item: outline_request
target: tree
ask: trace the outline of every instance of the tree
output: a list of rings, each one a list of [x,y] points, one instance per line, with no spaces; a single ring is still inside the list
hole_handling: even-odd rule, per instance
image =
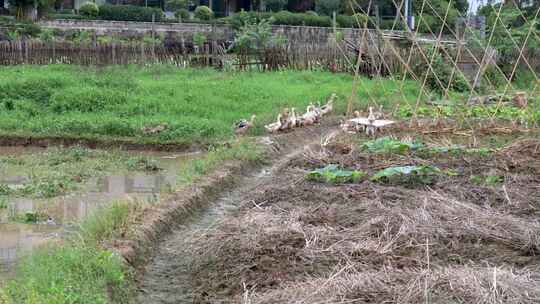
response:
[[[54,1],[48,0],[9,0],[9,5],[15,9],[16,13],[16,17],[19,19],[33,20],[37,20],[39,15],[43,15],[54,5]]]

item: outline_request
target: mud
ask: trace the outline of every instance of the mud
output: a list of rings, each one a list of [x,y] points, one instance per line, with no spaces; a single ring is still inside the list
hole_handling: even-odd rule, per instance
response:
[[[93,139],[81,138],[59,137],[37,137],[27,136],[5,135],[0,135],[0,146],[9,147],[15,147],[19,146],[26,147],[39,147],[44,148],[52,146],[62,146],[66,147],[77,146],[83,146],[92,149],[109,149],[118,148],[124,150],[147,151],[189,152],[202,150],[207,145],[200,143],[151,143],[137,142],[133,140],[125,139]]]
[[[173,189],[177,186],[181,169],[189,160],[201,157],[203,153],[188,153],[152,152],[129,152],[135,155],[151,156],[156,159],[162,171],[147,173],[120,172],[93,179],[83,185],[81,190],[57,197],[45,199],[17,196],[0,197],[5,205],[0,210],[0,280],[5,279],[13,274],[14,266],[22,257],[41,245],[53,241],[59,241],[78,229],[78,223],[98,209],[117,200],[149,202],[153,203],[162,199]],[[28,176],[22,175],[18,172],[4,168],[0,172],[0,184],[4,184],[14,188],[22,186],[28,181]],[[0,147],[0,154],[5,156],[18,155],[22,153],[42,153],[43,149],[36,147]],[[26,223],[25,214],[31,214],[39,217],[38,223]]]

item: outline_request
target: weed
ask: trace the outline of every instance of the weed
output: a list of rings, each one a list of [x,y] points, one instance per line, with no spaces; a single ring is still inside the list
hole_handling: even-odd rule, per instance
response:
[[[377,139],[368,141],[362,144],[362,148],[371,152],[397,153],[402,154],[408,151],[415,150],[425,147],[421,142],[410,141],[412,142],[406,142],[393,139],[389,137],[383,137]]]
[[[352,183],[356,182],[362,178],[366,174],[357,170],[353,170],[339,169],[338,165],[330,164],[323,168],[317,169],[308,173],[306,178],[309,180],[336,184],[341,183]]]
[[[482,176],[476,175],[471,175],[470,180],[474,183],[478,185],[482,185],[483,184],[491,186],[495,186],[504,183],[504,178],[503,176],[493,175]]]
[[[262,162],[263,152],[260,146],[247,139],[243,139],[233,144],[229,147],[217,147],[211,148],[207,154],[203,158],[190,161],[189,163],[180,175],[183,182],[190,182],[214,170],[224,163],[225,161],[236,160],[253,163]]]
[[[101,240],[110,239],[115,236],[121,231],[126,228],[128,217],[132,209],[136,205],[132,206],[125,202],[113,202],[105,208],[99,209],[91,216],[81,223],[80,227],[81,227],[80,231],[81,237],[85,242],[89,242],[96,245]]]
[[[158,171],[163,169],[159,166],[159,165],[156,159],[148,157],[142,156],[138,157],[136,157],[128,159],[126,163],[127,167],[131,170],[148,171]]]
[[[418,166],[411,166],[391,167],[381,170],[371,177],[371,181],[388,183],[403,184],[431,184],[434,182],[434,178],[438,175],[443,174],[443,171],[436,167],[429,165],[422,165]]]

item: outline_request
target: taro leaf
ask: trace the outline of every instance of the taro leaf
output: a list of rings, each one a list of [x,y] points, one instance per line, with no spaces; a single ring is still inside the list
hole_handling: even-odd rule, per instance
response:
[[[424,147],[423,143],[417,142],[404,142],[387,137],[383,137],[377,139],[365,142],[362,146],[363,148],[372,152],[402,153],[404,153],[410,150],[414,150],[419,149]]]
[[[323,168],[320,168],[310,172],[307,175],[307,179],[317,181],[331,183],[340,183],[355,182],[365,175],[365,173],[358,171],[354,170],[350,170],[340,169],[336,164],[330,164]]]
[[[389,179],[396,176],[408,176],[414,174],[420,176],[426,176],[430,175],[439,174],[443,172],[436,167],[428,165],[421,165],[419,166],[409,166],[391,167],[381,170],[371,177],[371,181],[380,181],[384,179]]]

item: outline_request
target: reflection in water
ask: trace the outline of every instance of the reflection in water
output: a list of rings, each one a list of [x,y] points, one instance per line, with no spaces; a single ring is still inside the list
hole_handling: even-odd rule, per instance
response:
[[[83,188],[84,192],[74,193],[51,199],[34,199],[22,197],[8,198],[8,209],[0,209],[0,282],[13,268],[14,262],[19,259],[22,253],[30,251],[37,246],[49,241],[61,238],[68,230],[73,230],[76,223],[88,216],[97,208],[113,201],[124,200],[132,200],[153,201],[158,199],[164,189],[172,189],[177,185],[178,172],[186,161],[199,156],[199,154],[190,154],[159,158],[160,166],[165,169],[156,174],[116,174],[90,180]],[[28,180],[26,176],[21,176],[14,172],[0,170],[0,183],[7,185],[11,188],[22,187]],[[48,216],[50,220],[42,223],[32,224],[10,223],[10,219],[19,218],[27,213],[42,214]]]

